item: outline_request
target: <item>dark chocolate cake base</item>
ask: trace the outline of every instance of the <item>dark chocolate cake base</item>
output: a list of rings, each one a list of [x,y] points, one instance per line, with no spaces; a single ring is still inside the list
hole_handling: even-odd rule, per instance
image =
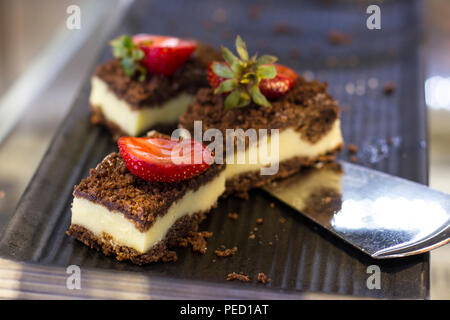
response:
[[[71,225],[69,229],[66,233],[91,248],[101,252],[107,256],[114,255],[118,261],[128,260],[135,264],[140,265],[146,264],[159,261],[166,262],[176,261],[177,257],[176,252],[169,249],[178,246],[178,239],[186,237],[190,231],[197,232],[199,224],[206,218],[206,212],[200,212],[190,216],[186,215],[178,219],[169,230],[165,238],[158,243],[154,245],[151,249],[144,253],[139,252],[129,247],[125,246],[115,245],[112,236],[104,232],[101,238],[95,235],[87,229],[78,225]]]

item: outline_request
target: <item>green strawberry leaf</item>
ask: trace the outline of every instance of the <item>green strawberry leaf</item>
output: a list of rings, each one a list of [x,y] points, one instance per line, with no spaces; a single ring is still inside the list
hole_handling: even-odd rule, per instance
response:
[[[258,66],[267,64],[271,64],[275,63],[278,59],[277,57],[269,55],[264,55],[256,59],[256,63]]]
[[[245,42],[242,39],[239,35],[238,35],[236,39],[236,48],[237,52],[243,61],[247,61],[249,58],[249,57]]]
[[[224,59],[228,64],[228,65],[232,66],[236,64],[241,64],[241,61],[227,48],[222,46],[221,51],[222,51],[222,55]]]
[[[231,92],[226,98],[224,102],[225,109],[228,109],[235,108],[239,105],[240,95],[240,91],[238,90],[234,90],[236,91]]]
[[[236,79],[231,79],[224,81],[215,89],[214,93],[217,94],[218,94],[231,91],[235,89],[235,87],[236,89],[238,84]]]
[[[140,61],[145,57],[145,53],[134,43],[132,37],[128,35],[123,35],[109,42],[112,48],[112,52],[114,57],[120,59],[120,63],[126,75],[130,76],[134,76],[138,72],[139,74],[138,81],[144,81],[147,73],[147,70],[141,65]]]
[[[262,65],[257,68],[257,73],[256,71],[257,76],[261,79],[271,79],[275,78],[276,74],[277,74],[276,69],[274,65]]]
[[[261,93],[259,88],[257,84],[250,89],[250,95],[252,99],[256,104],[267,107],[271,107],[271,105],[270,103],[262,93]]]
[[[214,62],[212,66],[213,72],[217,75],[224,78],[232,78],[234,77],[234,73],[226,64],[217,62]]]
[[[246,44],[239,35],[236,38],[236,50],[238,57],[228,49],[222,46],[222,54],[225,62],[219,63],[217,62],[212,65],[213,72],[220,77],[228,79],[224,81],[213,91],[217,94],[227,92],[231,93],[225,98],[224,105],[226,109],[242,107],[249,105],[252,101],[258,105],[270,107],[271,105],[265,96],[260,91],[258,85],[262,79],[273,79],[276,75],[276,69],[274,65],[278,58],[270,55],[264,55],[258,58],[257,53],[250,58],[247,49]]]
[[[250,96],[247,92],[243,91],[240,92],[239,102],[237,106],[239,108],[244,107],[250,104],[251,100]]]

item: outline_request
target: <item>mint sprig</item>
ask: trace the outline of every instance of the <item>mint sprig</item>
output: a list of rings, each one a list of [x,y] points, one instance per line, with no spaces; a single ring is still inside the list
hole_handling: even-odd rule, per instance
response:
[[[139,81],[144,81],[147,74],[147,69],[139,62],[145,57],[145,53],[133,41],[131,36],[127,35],[123,35],[109,42],[110,43],[114,57],[120,59],[121,66],[127,76],[133,76],[137,73],[139,73]]]
[[[242,107],[247,106],[252,101],[257,104],[263,106],[270,107],[271,105],[267,99],[261,92],[259,88],[259,84],[262,79],[273,79],[276,75],[276,70],[273,64],[277,61],[276,57],[269,55],[264,55],[258,58],[256,54],[250,58],[245,43],[239,35],[236,37],[236,51],[238,56],[234,55],[229,49],[222,47],[222,55],[226,63],[220,62],[214,62],[212,66],[213,72],[218,76],[226,79],[213,91],[217,94],[229,92],[224,102],[225,109]]]

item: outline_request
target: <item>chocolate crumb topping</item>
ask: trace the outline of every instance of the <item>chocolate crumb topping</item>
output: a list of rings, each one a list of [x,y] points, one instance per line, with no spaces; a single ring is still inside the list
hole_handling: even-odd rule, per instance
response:
[[[73,195],[102,205],[111,210],[115,210],[124,214],[127,219],[131,220],[140,231],[148,230],[155,221],[157,217],[165,214],[174,201],[183,197],[188,190],[196,190],[217,176],[219,172],[224,169],[224,165],[212,164],[209,168],[199,175],[191,179],[179,181],[171,183],[155,182],[150,182],[142,179],[130,173],[119,153],[112,153],[105,158],[95,169],[91,169],[89,176],[81,181],[79,185],[75,186]]]
[[[349,144],[347,147],[348,151],[353,154],[357,153],[358,151],[358,147],[354,144]]]
[[[384,84],[383,89],[385,95],[390,95],[394,92],[396,87],[395,85],[396,84],[392,82],[388,82]]]
[[[266,275],[263,273],[258,273],[257,280],[261,283],[265,284],[271,281],[271,278],[270,278]]]
[[[209,88],[200,89],[197,94],[194,103],[189,106],[187,110],[179,119],[179,126],[193,132],[194,120],[202,120],[203,131],[212,128],[219,129],[225,135],[226,129],[235,129],[240,128],[244,130],[251,129],[284,129],[292,127],[301,133],[303,138],[313,143],[317,141],[330,130],[334,122],[338,117],[338,104],[327,92],[327,84],[314,81],[308,81],[300,75],[292,89],[284,96],[272,102],[272,107],[266,107],[253,104],[242,108],[224,109],[224,98],[220,95],[215,95],[213,89]]]
[[[243,274],[239,274],[235,272],[228,274],[226,280],[229,281],[238,280],[244,282],[249,282],[250,280],[249,276]]]
[[[215,250],[215,254],[219,257],[228,257],[234,255],[237,251],[238,249],[235,245],[233,248],[229,249],[229,248],[221,250],[217,249]]]
[[[200,87],[208,87],[207,76],[207,67],[210,62],[214,60],[222,60],[220,53],[217,49],[207,45],[199,44],[196,50],[189,60],[173,75],[169,77],[155,74],[148,74],[144,82],[138,81],[138,76],[130,77],[125,74],[118,59],[113,59],[97,67],[95,75],[107,83],[108,87],[115,95],[129,104],[132,109],[139,109],[144,107],[161,105],[166,101],[183,92],[189,93],[194,95]]]
[[[228,213],[228,218],[232,220],[237,220],[239,216],[238,213]]]

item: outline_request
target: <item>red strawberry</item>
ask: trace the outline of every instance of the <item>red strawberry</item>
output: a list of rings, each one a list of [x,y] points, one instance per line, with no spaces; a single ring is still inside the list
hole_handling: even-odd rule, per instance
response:
[[[213,161],[213,156],[210,150],[205,147],[202,143],[188,139],[176,141],[165,138],[155,138],[145,137],[141,138],[131,137],[121,137],[118,142],[119,150],[128,169],[131,173],[143,179],[154,182],[173,182],[181,180],[189,179],[205,171]],[[196,155],[201,159],[196,159]]]
[[[215,63],[227,64],[223,62],[212,61],[208,66],[207,74],[207,78],[209,83],[212,88],[217,88],[220,84],[222,82],[226,79],[215,74],[212,68],[212,65]]]
[[[140,49],[144,52],[145,56],[141,61],[142,65],[151,73],[155,73],[169,76],[175,73],[189,58],[196,48],[197,44],[195,41],[185,40],[173,37],[160,36],[144,34],[139,34],[134,36],[133,37],[133,42],[140,47]]]
[[[274,79],[263,79],[260,81],[259,88],[261,92],[266,98],[270,100],[274,100],[286,94],[292,87],[297,77],[295,71],[285,66],[278,64],[274,64],[277,74]],[[214,73],[212,66],[213,63],[218,63],[227,64],[224,62],[220,62],[214,61],[209,64],[208,69],[208,81],[212,88],[216,88],[226,79],[221,77]]]
[[[298,75],[291,69],[285,66],[278,64],[274,64],[277,74],[274,79],[262,79],[259,85],[260,92],[269,100],[274,100],[286,94],[292,87]]]

